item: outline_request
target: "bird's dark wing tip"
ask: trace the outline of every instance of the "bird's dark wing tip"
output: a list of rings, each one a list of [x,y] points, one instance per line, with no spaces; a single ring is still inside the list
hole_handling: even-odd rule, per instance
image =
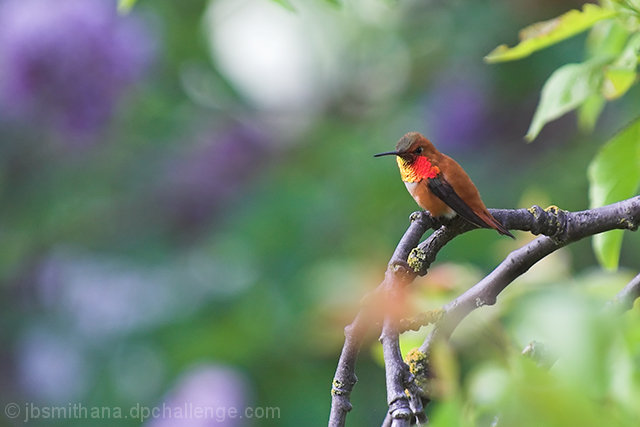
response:
[[[499,234],[507,236],[515,240],[516,239],[514,235],[508,230],[502,226],[502,229],[499,229],[497,230]]]
[[[515,237],[501,222],[488,212],[487,213],[489,216],[490,223],[492,223],[493,227],[499,234],[504,235],[510,237],[515,240]]]
[[[508,236],[515,239],[515,236],[508,230],[496,219],[488,212],[479,214],[473,211],[460,197],[449,183],[443,176],[440,175],[434,178],[428,179],[427,183],[432,192],[449,206],[459,215],[471,223],[479,227],[495,229],[499,234]]]

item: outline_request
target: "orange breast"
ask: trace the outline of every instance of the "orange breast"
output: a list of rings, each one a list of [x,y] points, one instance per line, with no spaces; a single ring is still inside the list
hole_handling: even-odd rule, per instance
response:
[[[446,216],[450,216],[455,214],[452,209],[430,191],[425,181],[420,182],[404,182],[407,189],[417,203],[421,208],[429,211],[433,217]]]

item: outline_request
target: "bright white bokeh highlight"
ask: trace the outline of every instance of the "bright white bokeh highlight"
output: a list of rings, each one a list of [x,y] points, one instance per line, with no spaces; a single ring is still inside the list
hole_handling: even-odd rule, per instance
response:
[[[295,14],[272,2],[260,0],[223,0],[211,2],[205,16],[205,23],[212,56],[220,68],[249,101],[253,103],[259,108],[280,110],[305,109],[312,108],[318,104],[322,86],[321,77],[318,68],[317,47],[312,40],[313,22],[306,22],[303,15]]]
[[[294,2],[295,13],[271,1],[259,0],[219,0],[210,3],[203,22],[212,60],[228,82],[260,113],[265,121],[276,125],[277,129],[291,134],[304,130],[322,110],[332,105],[341,105],[350,112],[357,114],[389,105],[391,100],[400,95],[407,86],[411,65],[409,50],[397,31],[399,8],[390,8],[372,0],[359,0],[336,9],[323,2]],[[202,104],[217,105],[216,100],[203,100],[200,93],[193,94],[193,82],[186,82],[192,97]]]

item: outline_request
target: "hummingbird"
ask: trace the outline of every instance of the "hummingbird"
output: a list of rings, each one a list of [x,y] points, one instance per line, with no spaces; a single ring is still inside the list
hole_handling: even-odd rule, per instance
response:
[[[492,216],[481,199],[478,190],[462,167],[450,157],[438,151],[428,139],[418,132],[409,132],[400,139],[396,146],[396,150],[377,154],[373,157],[395,155],[402,179],[408,191],[420,207],[430,212],[432,216],[449,218],[458,215],[477,227],[494,229],[500,234],[515,238],[497,219]]]

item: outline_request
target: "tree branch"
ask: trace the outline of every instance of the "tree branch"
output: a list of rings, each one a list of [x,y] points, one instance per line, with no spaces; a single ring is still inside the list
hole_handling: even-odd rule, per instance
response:
[[[422,393],[426,403],[428,397],[416,386],[429,378],[429,353],[434,342],[438,339],[447,339],[458,325],[470,312],[483,305],[492,305],[501,291],[538,261],[559,248],[582,238],[613,229],[623,229],[636,230],[640,222],[640,195],[621,202],[592,210],[570,213],[552,206],[544,210],[536,205],[529,209],[507,210],[490,209],[490,212],[510,230],[520,230],[545,235],[514,251],[489,275],[443,308],[441,316],[425,316],[429,319],[438,318],[434,328],[421,347],[410,355],[410,373],[408,374],[399,349],[398,339],[399,329],[396,317],[389,318],[386,310],[381,339],[384,351],[390,409],[384,425],[391,425],[396,420],[403,423],[405,410],[408,406],[420,423],[424,418],[421,405],[416,403],[415,396]],[[425,213],[418,212],[411,215],[412,221],[389,261],[384,280],[373,293],[374,297],[384,291],[403,289],[418,275],[424,275],[440,250],[450,241],[458,235],[475,228],[460,218],[445,222],[423,242],[416,246],[423,233],[428,229],[441,224]],[[344,426],[347,412],[351,410],[350,394],[356,382],[355,365],[359,350],[373,324],[377,330],[382,319],[381,311],[374,305],[362,308],[351,324],[345,328],[345,341],[333,382],[331,413],[328,426]],[[634,295],[640,286],[629,283],[629,295]],[[402,385],[409,391],[409,396],[402,396],[399,390]]]
[[[367,333],[372,325],[379,324],[383,315],[375,308],[376,304],[369,304],[362,308],[352,323],[345,328],[345,340],[336,371],[332,384],[332,402],[329,423],[329,427],[341,427],[345,425],[347,413],[351,410],[350,395],[357,380],[355,373],[355,365],[358,354]],[[435,222],[426,212],[414,212],[410,217],[411,221],[410,225],[398,244],[388,264],[384,280],[374,292],[374,296],[382,290],[396,288],[402,284],[410,283],[416,275],[403,267],[410,251],[415,247],[426,230],[432,227]]]
[[[524,273],[537,262],[559,248],[588,236],[615,229],[623,229],[636,230],[640,221],[640,196],[600,208],[572,213],[556,210],[560,212],[558,224],[562,224],[551,237],[542,236],[514,251],[488,275],[475,285],[451,302],[444,306],[442,317],[435,324],[434,328],[418,350],[426,357],[420,358],[418,363],[426,365],[419,367],[422,372],[428,372],[429,354],[435,342],[448,339],[462,320],[474,310],[482,306],[495,304],[498,295],[515,279]],[[494,214],[508,228],[512,228],[515,222],[520,220],[519,215],[512,216],[506,211],[501,211]],[[624,289],[631,288],[636,292],[639,285],[630,284]],[[419,382],[429,380],[425,377],[417,378]]]
[[[392,319],[387,315],[384,322],[380,339],[382,345],[385,364],[387,395],[387,401],[389,408],[388,414],[391,419],[391,427],[408,427],[413,416],[408,397],[405,393],[406,385],[413,380],[408,376],[410,375],[408,366],[403,361],[399,343],[399,335]]]

